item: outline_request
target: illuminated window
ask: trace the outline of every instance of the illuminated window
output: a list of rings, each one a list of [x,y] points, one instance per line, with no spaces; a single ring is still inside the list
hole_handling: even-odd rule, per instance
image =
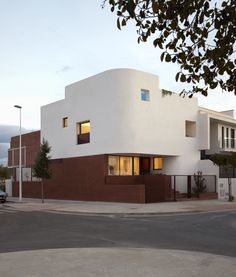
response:
[[[119,175],[119,156],[109,156],[108,159],[108,171],[109,175]]]
[[[132,175],[132,157],[120,157],[120,175]]]
[[[85,134],[90,133],[90,121],[85,122],[81,123],[80,124],[80,134]]]
[[[163,167],[163,159],[160,157],[154,157],[153,160],[153,169],[156,170],[161,170]]]
[[[134,162],[133,166],[134,172],[133,171],[134,175],[139,175],[140,174],[140,170],[139,159],[138,157],[134,157],[134,161],[132,162]]]
[[[91,142],[90,141],[90,121],[87,121],[83,122],[77,123],[77,144],[82,144]]]
[[[134,157],[116,156],[108,156],[108,175],[120,175],[125,176],[134,175],[138,175],[140,174],[139,161],[139,157]]]
[[[141,100],[144,101],[150,101],[150,94],[149,90],[143,89],[141,89],[140,96],[141,96]]]
[[[64,117],[62,121],[63,128],[69,127],[68,126],[68,117]]]

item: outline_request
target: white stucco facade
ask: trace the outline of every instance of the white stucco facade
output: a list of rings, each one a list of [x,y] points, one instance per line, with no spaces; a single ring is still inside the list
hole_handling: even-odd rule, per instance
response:
[[[163,96],[159,84],[159,78],[155,75],[131,69],[113,69],[70,85],[65,88],[65,99],[56,102],[42,107],[41,112],[41,137],[47,140],[52,148],[51,157],[55,159],[87,156],[101,154],[117,154],[138,156],[145,155],[162,156],[164,163],[162,173],[174,175],[191,174],[200,170],[205,174],[218,174],[218,169],[209,161],[200,161],[200,150],[212,153],[223,150],[228,151],[235,150],[229,142],[226,150],[226,144],[222,145],[222,126],[226,127],[231,134],[231,128],[236,129],[236,121],[233,117],[233,113],[228,111],[221,113],[201,108],[200,109],[196,98],[181,97],[177,94]],[[90,121],[90,143],[82,144],[77,144],[77,132],[76,123]],[[140,89],[149,90],[149,101],[141,101]],[[186,136],[186,124],[190,124],[195,132],[193,136]],[[63,128],[62,119],[68,117],[68,126]]]

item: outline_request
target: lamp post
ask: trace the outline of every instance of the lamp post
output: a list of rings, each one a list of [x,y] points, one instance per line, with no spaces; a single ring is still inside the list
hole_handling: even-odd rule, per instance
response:
[[[22,107],[18,105],[14,105],[14,107],[19,109],[19,121],[20,119],[19,128],[19,202],[22,202],[22,153],[21,132],[21,111]]]

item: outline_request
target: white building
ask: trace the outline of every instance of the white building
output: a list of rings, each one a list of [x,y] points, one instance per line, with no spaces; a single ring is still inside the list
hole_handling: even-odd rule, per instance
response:
[[[217,152],[236,151],[235,135],[236,129],[236,122],[232,111],[218,112],[202,108],[198,106],[197,98],[181,97],[177,94],[165,95],[159,87],[159,78],[155,75],[131,69],[115,69],[107,71],[70,85],[65,88],[65,99],[43,106],[41,110],[41,137],[47,140],[52,148],[51,156],[52,160],[64,160],[90,157],[103,156],[104,177],[113,176],[112,184],[121,184],[125,179],[118,179],[122,176],[165,175],[180,175],[177,182],[180,192],[186,190],[187,181],[186,176],[192,175],[198,171],[202,171],[203,175],[216,175],[217,184],[221,184],[221,197],[226,192],[227,188],[225,181],[219,179],[219,169],[209,160],[204,159],[207,155]],[[134,184],[140,184],[140,179]]]

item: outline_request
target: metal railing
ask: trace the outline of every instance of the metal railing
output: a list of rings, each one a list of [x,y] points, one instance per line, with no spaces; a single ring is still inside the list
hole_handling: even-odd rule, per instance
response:
[[[195,180],[194,179],[194,175],[171,175],[171,185],[172,193],[171,198],[175,201],[179,198],[186,198],[199,197],[199,188],[198,188]],[[204,187],[205,187],[204,192],[211,193],[216,193],[216,176],[214,175],[202,175]]]

